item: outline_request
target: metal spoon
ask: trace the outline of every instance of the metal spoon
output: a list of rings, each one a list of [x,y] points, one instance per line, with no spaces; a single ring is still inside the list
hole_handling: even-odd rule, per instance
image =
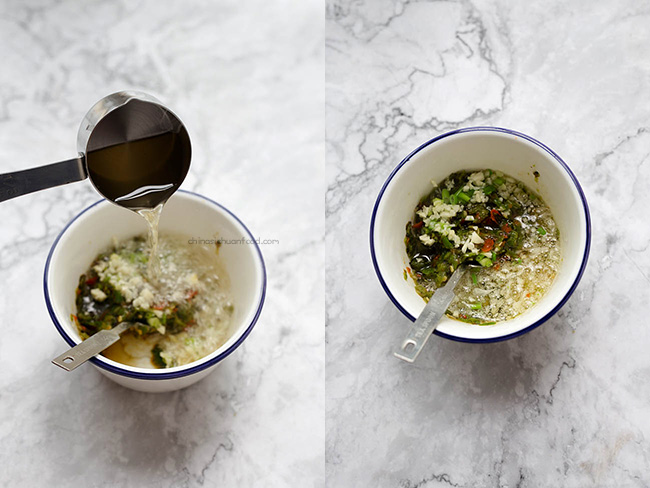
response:
[[[454,289],[466,271],[466,266],[459,266],[454,272],[445,285],[446,286],[437,289],[411,327],[406,337],[394,354],[398,358],[408,362],[413,363],[431,336],[455,296]]]
[[[120,339],[120,335],[131,327],[135,325],[134,323],[122,322],[111,329],[99,331],[61,355],[51,361],[52,363],[68,371],[72,371],[116,342]]]

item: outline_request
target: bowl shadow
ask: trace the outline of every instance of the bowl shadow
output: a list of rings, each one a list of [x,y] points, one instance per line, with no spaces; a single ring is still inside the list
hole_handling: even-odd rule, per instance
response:
[[[451,396],[454,400],[476,401],[504,408],[526,401],[531,395],[537,399],[551,395],[544,380],[546,369],[555,366],[571,345],[571,338],[560,332],[567,329],[561,318],[556,315],[537,328],[513,339],[494,343],[469,343],[454,341],[433,335],[413,365],[395,359],[391,367],[400,371],[402,395],[422,403],[438,403],[441,395]],[[391,348],[401,340],[407,329],[396,324],[411,324],[395,309],[392,315],[395,331],[390,334]]]
[[[89,371],[78,371],[66,382],[61,382],[63,387],[55,397],[50,399],[48,424],[53,425],[67,437],[74,431],[75,453],[80,453],[83,460],[81,464],[72,459],[63,459],[61,479],[69,478],[72,472],[78,474],[94,466],[100,474],[110,471],[123,472],[117,478],[124,476],[136,482],[140,479],[144,482],[151,473],[166,472],[180,483],[186,483],[193,473],[188,467],[197,458],[209,457],[221,449],[232,450],[233,444],[229,434],[237,417],[233,408],[240,365],[238,360],[225,361],[216,371],[200,381],[184,389],[165,393],[144,393],[125,388],[108,379],[98,371],[88,366]]]

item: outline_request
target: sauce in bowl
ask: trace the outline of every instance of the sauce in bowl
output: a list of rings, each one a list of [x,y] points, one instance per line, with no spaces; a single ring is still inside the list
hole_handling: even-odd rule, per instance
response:
[[[451,318],[482,325],[489,325],[516,317],[531,307],[543,296],[553,283],[561,262],[559,231],[550,210],[540,197],[521,182],[500,172],[488,169],[473,172],[463,171],[452,174],[438,185],[434,184],[434,190],[419,202],[413,219],[406,226],[405,242],[410,266],[405,271],[405,280],[409,274],[416,284],[416,292],[426,300],[447,281],[455,269],[463,263],[475,264],[456,288],[457,295],[447,311]]]

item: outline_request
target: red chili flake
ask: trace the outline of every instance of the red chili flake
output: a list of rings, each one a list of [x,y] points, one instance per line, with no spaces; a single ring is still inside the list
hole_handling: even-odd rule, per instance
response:
[[[502,227],[503,232],[505,232],[507,234],[511,232],[512,230],[512,229],[508,224],[504,224]]]
[[[481,252],[488,252],[492,250],[494,246],[494,239],[490,238],[486,238],[484,243],[482,249],[481,247]]]
[[[98,278],[97,276],[93,276],[89,278],[88,278],[85,283],[90,286],[94,285],[98,280]]]
[[[414,229],[418,229],[423,226],[423,221],[419,221],[421,222],[418,222],[412,225],[413,230]]]
[[[198,293],[198,291],[196,290],[192,290],[188,293],[187,298],[188,302],[189,301],[193,299]]]

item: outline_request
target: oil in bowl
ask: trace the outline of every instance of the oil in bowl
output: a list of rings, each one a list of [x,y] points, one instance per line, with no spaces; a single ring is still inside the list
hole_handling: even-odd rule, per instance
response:
[[[83,340],[102,329],[109,329],[122,322],[135,323],[118,342],[103,352],[105,357],[127,365],[146,368],[166,368],[185,365],[209,355],[225,343],[229,336],[234,308],[229,289],[229,279],[218,259],[219,244],[205,244],[192,243],[192,239],[180,234],[162,233],[159,238],[157,257],[160,265],[152,275],[150,267],[150,244],[142,234],[121,242],[114,242],[113,246],[98,255],[85,273],[81,275],[76,292],[76,314],[73,318]]]
[[[500,171],[486,170],[459,171],[447,177],[419,202],[413,219],[406,226],[405,243],[410,265],[406,271],[414,281],[417,293],[425,299],[431,297],[435,290],[446,282],[457,267],[464,263],[476,264],[456,287],[456,296],[446,313],[451,318],[479,325],[491,325],[516,317],[532,307],[550,288],[557,274],[561,260],[559,230],[548,207],[542,199],[522,182]]]

